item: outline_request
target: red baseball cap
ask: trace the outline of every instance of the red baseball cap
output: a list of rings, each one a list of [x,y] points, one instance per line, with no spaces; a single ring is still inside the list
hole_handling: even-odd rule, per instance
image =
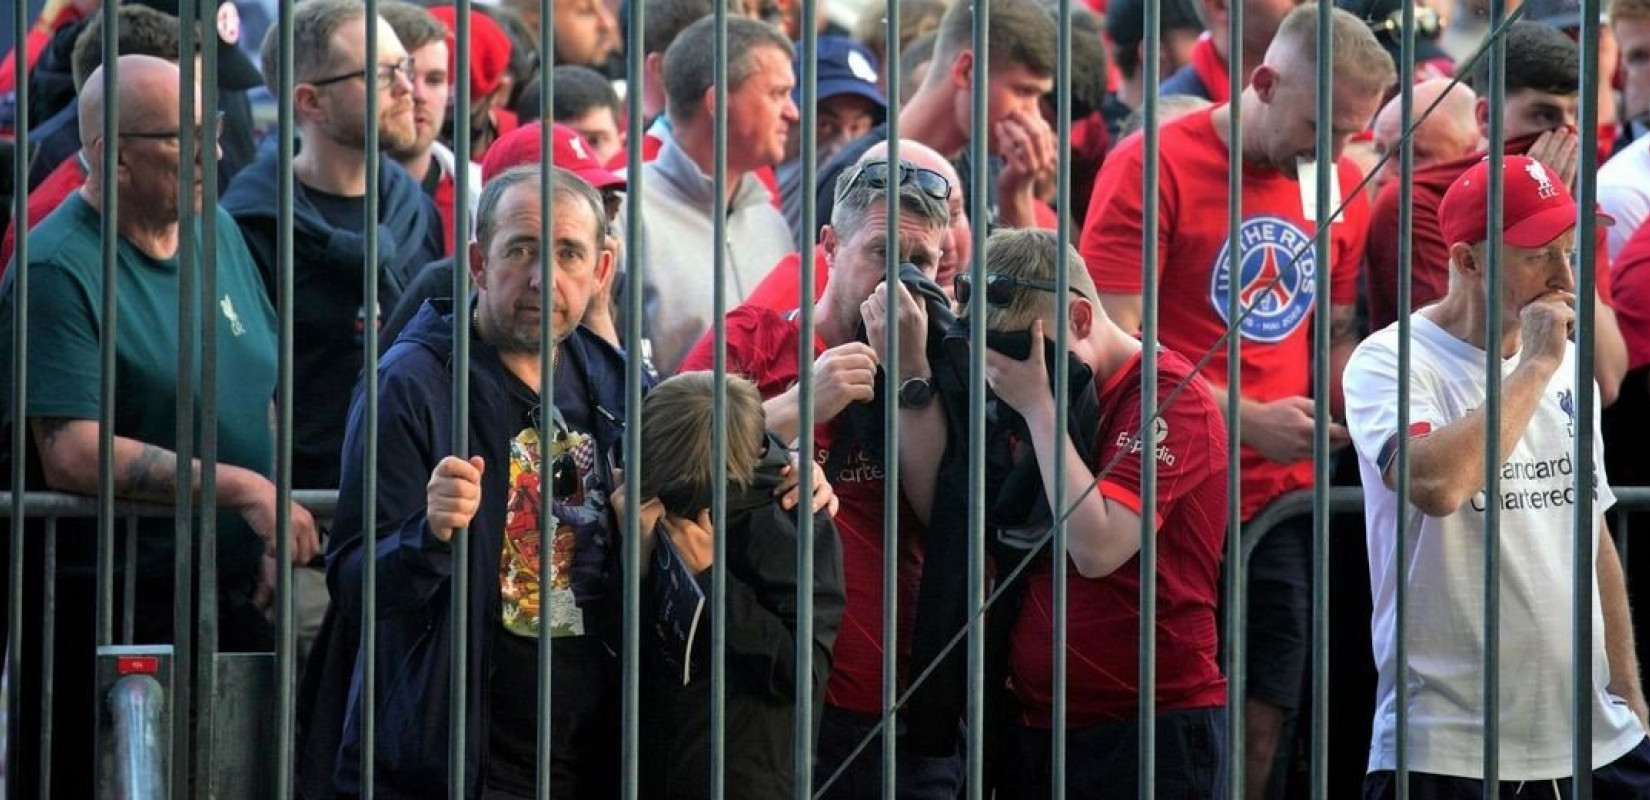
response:
[[[470,15],[470,61],[471,65],[470,82],[471,102],[497,90],[508,67],[512,52],[512,45],[508,37],[492,18],[483,12],[473,11]],[[449,83],[456,82],[458,52],[455,37],[457,11],[453,5],[439,5],[427,10],[442,22],[448,30],[447,42],[449,49]]]
[[[1556,172],[1545,164],[1525,156],[1506,156],[1503,162],[1503,238],[1506,243],[1517,247],[1532,248],[1544,246],[1577,224],[1577,206],[1567,187]],[[1448,244],[1476,244],[1487,239],[1489,160],[1486,156],[1456,179],[1446,193],[1438,211],[1440,228]],[[1604,227],[1615,223],[1611,217],[1598,212],[1598,224]]]
[[[570,127],[559,124],[552,125],[553,164],[574,173],[598,190],[625,186],[627,181],[623,177],[604,167],[596,160],[587,143]],[[484,183],[501,173],[514,167],[540,164],[542,159],[541,122],[534,121],[516,129],[498,139],[488,150],[482,163],[482,178]]]

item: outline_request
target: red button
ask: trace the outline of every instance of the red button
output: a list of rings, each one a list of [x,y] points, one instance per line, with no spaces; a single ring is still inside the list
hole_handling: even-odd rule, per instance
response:
[[[157,657],[149,656],[122,656],[117,658],[117,673],[123,676],[136,674],[153,675],[159,672],[159,661]]]

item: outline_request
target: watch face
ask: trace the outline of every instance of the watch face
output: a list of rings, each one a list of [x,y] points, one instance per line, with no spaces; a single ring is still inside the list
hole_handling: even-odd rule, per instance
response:
[[[899,390],[899,398],[901,406],[911,408],[920,408],[927,405],[932,398],[933,391],[932,386],[928,380],[919,378],[912,378],[902,383]]]

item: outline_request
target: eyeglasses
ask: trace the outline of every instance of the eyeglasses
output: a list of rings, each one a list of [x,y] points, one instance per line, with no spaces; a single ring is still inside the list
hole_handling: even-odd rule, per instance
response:
[[[181,139],[182,129],[177,129],[169,131],[137,132],[120,131],[118,135],[123,138],[133,138],[153,140]],[[214,143],[221,138],[224,122],[224,113],[220,111],[216,115],[211,132],[211,139]],[[204,125],[196,125],[195,130],[195,136],[194,141],[198,144],[206,140],[207,130]]]
[[[1436,11],[1430,8],[1418,7],[1414,10],[1414,29],[1417,36],[1426,39],[1436,39],[1441,35],[1443,27],[1442,19]],[[1402,34],[1403,20],[1403,9],[1399,8],[1382,18],[1367,20],[1371,30],[1378,35],[1385,35],[1396,41]]]
[[[898,166],[899,182],[901,186],[914,182],[922,192],[937,200],[944,201],[949,199],[953,188],[951,182],[938,172],[901,162]],[[868,162],[862,166],[849,185],[863,180],[874,189],[885,189],[889,183],[890,163],[885,160]]]
[[[397,62],[386,64],[379,64],[376,68],[377,89],[386,90],[393,86],[398,75],[411,82],[415,79],[414,61],[410,56]],[[365,80],[374,71],[367,68],[357,70],[306,82],[310,85],[317,88],[353,79]]]
[[[986,275],[986,302],[993,307],[1006,308],[1011,305],[1018,290],[1022,288],[1054,293],[1059,290],[1054,282],[1041,279],[994,273]],[[970,275],[965,272],[954,276],[954,294],[958,304],[967,305],[971,301],[972,289]],[[1069,291],[1080,296],[1085,296],[1073,286]]]

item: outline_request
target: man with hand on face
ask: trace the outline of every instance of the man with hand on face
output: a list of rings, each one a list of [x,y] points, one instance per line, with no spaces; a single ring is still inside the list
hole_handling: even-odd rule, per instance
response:
[[[1592,675],[1592,788],[1598,797],[1643,797],[1650,793],[1650,744],[1622,568],[1603,516],[1616,500],[1605,479],[1595,404],[1594,462],[1589,473],[1570,463],[1576,428],[1575,346],[1568,340],[1576,319],[1572,264],[1578,211],[1560,172],[1534,159],[1508,155],[1503,166],[1502,290],[1499,297],[1488,294],[1487,159],[1458,178],[1441,201],[1438,224],[1449,249],[1450,285],[1442,300],[1411,315],[1410,412],[1407,431],[1398,429],[1398,328],[1390,325],[1361,344],[1347,366],[1344,381],[1349,422],[1364,488],[1374,614],[1373,643],[1379,675],[1374,726],[1364,798],[1396,797],[1396,680],[1409,683],[1409,735],[1428,744],[1408,753],[1412,797],[1480,796],[1483,743],[1482,673],[1483,535],[1487,503],[1499,504],[1502,613],[1519,624],[1501,626],[1500,780],[1492,794],[1511,796],[1522,785],[1551,786],[1552,796],[1572,796],[1569,727],[1552,723],[1571,715],[1573,559],[1571,533],[1577,492],[1593,491],[1592,517],[1576,535],[1597,536],[1591,599],[1594,644],[1586,667]],[[1502,354],[1500,429],[1487,432],[1485,366],[1489,347]],[[1398,580],[1408,582],[1408,662],[1396,663],[1395,600]],[[1395,455],[1400,435],[1409,438],[1410,505],[1397,507]],[[1484,464],[1493,440],[1502,467],[1497,497],[1485,497]],[[1409,550],[1402,575],[1393,562],[1399,514],[1409,520]],[[1490,303],[1502,308],[1501,330],[1485,330]],[[1594,487],[1579,485],[1578,474],[1594,475]]]
[[[835,519],[841,537],[846,608],[833,651],[834,659],[817,741],[815,787],[847,765],[828,797],[873,797],[880,784],[880,752],[871,747],[849,763],[848,755],[877,724],[882,713],[883,559],[898,558],[902,574],[900,642],[910,642],[924,543],[924,525],[932,504],[935,474],[912,469],[900,472],[900,551],[885,554],[883,543],[885,477],[882,405],[888,393],[898,393],[901,418],[900,456],[937,464],[940,453],[927,450],[943,441],[944,411],[933,390],[926,292],[913,292],[904,281],[891,287],[885,283],[886,249],[897,246],[899,258],[931,283],[949,222],[946,201],[956,189],[936,173],[911,164],[872,160],[841,177],[830,224],[822,229],[819,242],[831,275],[814,308],[816,325],[813,398],[816,431],[814,459],[822,465],[842,506]],[[727,369],[754,381],[763,396],[768,427],[786,442],[798,438],[802,398],[798,387],[800,319],[793,302],[790,312],[744,304],[727,315]],[[943,755],[922,755],[907,746],[902,717],[897,771],[900,797],[955,797],[963,776],[954,746]],[[899,304],[900,375],[882,374],[885,329]],[[714,343],[707,334],[683,360],[683,371],[710,369]],[[897,183],[900,215],[891,227],[885,211],[889,182]],[[921,667],[912,663],[900,675],[915,674]],[[950,733],[955,736],[956,716],[951,716]]]
[[[1313,315],[1330,314],[1330,348],[1334,376],[1356,343],[1357,270],[1364,251],[1367,200],[1361,193],[1313,211],[1316,187],[1303,166],[1337,170],[1340,187],[1348,191],[1361,179],[1357,167],[1340,155],[1353,135],[1366,129],[1396,75],[1392,62],[1365,22],[1344,11],[1307,3],[1287,16],[1242,97],[1243,220],[1238,235],[1238,274],[1232,274],[1227,225],[1230,107],[1223,104],[1162,125],[1162,191],[1159,198],[1163,344],[1193,360],[1214,351],[1202,374],[1214,388],[1219,405],[1226,408],[1227,358],[1224,337],[1230,328],[1242,336],[1242,516],[1246,522],[1285,492],[1311,487],[1314,425],[1311,372]],[[1311,521],[1302,516],[1271,531],[1254,550],[1247,575],[1248,659],[1245,707],[1248,798],[1257,799],[1288,770],[1290,724],[1300,703],[1309,649]],[[1108,156],[1098,176],[1079,246],[1109,317],[1127,331],[1139,329],[1144,207],[1140,188],[1144,169],[1142,139],[1135,136]],[[1333,13],[1333,120],[1316,120],[1318,14]],[[1330,224],[1330,263],[1317,263],[1313,236],[1323,224]],[[1316,155],[1316,125],[1331,125],[1331,152]],[[1330,297],[1316,295],[1315,275],[1326,268],[1331,274]],[[1333,449],[1347,443],[1343,427],[1328,420]],[[1228,320],[1228,301],[1234,291],[1246,317]],[[1338,387],[1331,385],[1330,409],[1338,409]]]

